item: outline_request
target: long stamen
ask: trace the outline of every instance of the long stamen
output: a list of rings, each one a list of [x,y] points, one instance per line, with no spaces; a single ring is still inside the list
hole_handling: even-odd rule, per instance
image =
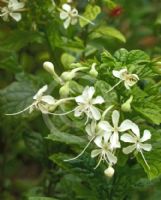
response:
[[[76,157],[69,159],[63,161],[71,161],[76,159],[80,157],[86,150],[89,146],[92,141],[94,140],[95,136],[87,143],[87,144],[83,150],[82,150],[80,154],[79,153]]]
[[[97,164],[94,168],[95,169],[97,169],[100,164],[102,160],[102,155],[101,155],[99,160]]]
[[[150,170],[150,167],[147,162],[141,149],[140,152],[145,163],[149,170]]]
[[[113,105],[109,106],[103,113],[102,115],[102,119],[103,121],[105,117],[109,110],[110,110],[115,106]]]
[[[84,20],[85,21],[86,21],[92,25],[94,25],[96,24],[92,22],[86,18],[80,15],[78,15],[78,17]]]
[[[121,80],[116,84],[111,88],[111,89],[104,93],[109,93],[111,91],[120,84],[123,80]]]
[[[76,108],[70,111],[68,111],[64,113],[55,113],[47,112],[43,114],[49,114],[53,115],[58,116],[66,115],[76,110]]]
[[[5,114],[6,115],[16,115],[20,114],[24,112],[34,105],[35,104],[31,104],[31,105],[20,111],[15,113]]]

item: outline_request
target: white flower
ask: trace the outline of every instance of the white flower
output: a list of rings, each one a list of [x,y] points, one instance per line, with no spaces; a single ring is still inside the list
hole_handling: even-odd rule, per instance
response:
[[[123,152],[124,154],[128,154],[134,151],[135,150],[140,153],[141,153],[141,155],[145,163],[150,170],[150,167],[147,162],[144,156],[143,151],[143,150],[146,151],[151,151],[152,147],[152,145],[151,144],[143,143],[146,141],[150,139],[151,138],[151,134],[149,130],[144,130],[142,138],[140,135],[140,131],[138,126],[134,123],[133,123],[131,128],[133,133],[134,134],[127,134],[127,133],[122,135],[121,138],[121,140],[128,143],[132,143],[133,144],[125,148],[123,148]]]
[[[10,0],[5,2],[9,4],[8,5],[2,8],[1,7],[1,12],[0,16],[2,17],[4,21],[8,21],[9,17],[9,16],[13,18],[14,20],[18,22],[19,21],[21,20],[21,14],[20,12],[24,10],[24,8],[25,4],[23,2],[19,2],[16,0]]]
[[[122,81],[124,81],[124,84],[127,89],[131,89],[129,88],[134,85],[139,79],[139,77],[135,74],[129,74],[126,68],[122,69],[120,71],[114,70],[112,72],[114,76],[118,78]]]
[[[80,116],[84,113],[87,115],[87,119],[89,118],[97,120],[99,120],[101,117],[100,111],[93,105],[100,104],[104,103],[104,101],[103,97],[99,96],[98,96],[95,98],[93,98],[93,96],[95,92],[95,89],[96,88],[87,86],[84,90],[82,94],[82,95],[76,97],[75,100],[76,101],[78,105],[75,110],[75,114],[74,112],[75,117],[79,117]]]
[[[44,86],[38,90],[38,92],[34,95],[33,100],[34,98],[34,102],[30,105],[21,111],[17,112],[18,113],[6,114],[7,115],[16,115],[22,113],[27,110],[29,110],[29,113],[31,113],[34,109],[39,110],[43,113],[48,113],[48,107],[55,104],[55,100],[52,96],[48,95],[43,95],[45,91],[46,92],[48,88],[48,86],[46,85]]]
[[[63,4],[62,7],[63,11],[62,9],[60,13],[60,17],[63,21],[64,19],[64,28],[67,29],[71,23],[72,26],[73,25],[75,25],[78,21],[78,10],[74,8],[72,9],[70,5],[66,4]]]
[[[120,139],[125,142],[130,143],[131,143],[133,144],[125,148],[123,148],[123,153],[128,154],[134,151],[135,150],[139,152],[143,150],[147,151],[151,151],[152,147],[152,145],[150,144],[145,144],[143,143],[151,138],[151,134],[149,130],[144,130],[142,138],[140,135],[140,131],[137,125],[134,124],[135,128],[133,128],[133,133],[135,134],[130,134],[126,133],[122,135]]]
[[[119,132],[123,132],[127,130],[131,129],[131,123],[133,123],[129,120],[124,120],[119,127],[118,123],[119,124],[120,113],[116,110],[114,110],[112,114],[112,120],[113,126],[107,121],[101,121],[99,124],[100,128],[102,128],[102,129],[111,133],[110,140],[111,148],[119,148],[121,147],[119,139]]]
[[[100,165],[101,161],[105,161],[108,165],[112,165],[117,163],[117,157],[114,155],[113,150],[112,148],[111,150],[110,142],[109,144],[108,140],[95,140],[95,144],[100,148],[98,149],[96,149],[91,152],[91,157],[93,158],[98,156],[100,157],[98,162],[95,168],[96,168]]]

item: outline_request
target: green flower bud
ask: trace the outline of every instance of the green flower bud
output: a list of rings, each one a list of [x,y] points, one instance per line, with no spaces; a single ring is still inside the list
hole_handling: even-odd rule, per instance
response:
[[[122,111],[127,112],[131,112],[131,103],[133,99],[133,96],[130,96],[130,97],[126,102],[122,104],[121,109]]]
[[[61,75],[61,79],[64,81],[69,81],[73,79],[76,75],[76,73],[71,71],[72,72],[63,72]]]
[[[152,67],[152,68],[156,73],[161,74],[161,61],[156,61],[158,62],[155,62],[153,66]]]
[[[96,65],[96,63],[93,63],[91,67],[91,71],[90,69],[89,74],[93,76],[93,77],[97,77],[98,75],[98,73],[95,67]]]
[[[68,97],[70,91],[69,86],[69,82],[68,82],[62,86],[59,90],[59,92],[60,96],[64,98],[64,97]]]

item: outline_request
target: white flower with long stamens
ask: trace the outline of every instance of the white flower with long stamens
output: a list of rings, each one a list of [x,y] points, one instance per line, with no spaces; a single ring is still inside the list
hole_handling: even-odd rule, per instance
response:
[[[16,0],[8,0],[10,1],[5,0],[7,1],[3,1],[7,3],[7,5],[5,7],[1,8],[1,12],[0,16],[2,17],[4,21],[8,21],[9,17],[9,16],[13,18],[14,20],[18,22],[19,21],[20,21],[22,17],[20,12],[23,11],[24,11],[24,9],[25,3],[21,2],[19,2]]]
[[[93,25],[94,25],[94,23],[82,16],[78,14],[78,10],[76,8],[72,8],[69,4],[63,4],[62,7],[63,8],[58,10],[60,10],[60,19],[64,20],[64,28],[67,29],[71,23],[71,25],[75,25],[78,21],[78,18],[80,18],[84,20]]]
[[[96,88],[87,86],[84,90],[82,94],[82,95],[76,97],[75,100],[76,101],[78,105],[75,110],[75,114],[74,112],[75,117],[80,117],[84,112],[87,116],[87,120],[88,122],[88,118],[94,119],[95,120],[99,120],[101,117],[100,111],[94,106],[97,104],[101,104],[105,102],[103,98],[104,97],[98,96],[95,98],[93,98],[93,96],[95,92],[95,89]]]
[[[129,154],[133,152],[135,149],[138,152],[140,152],[142,156],[145,163],[149,169],[150,169],[150,168],[143,154],[143,151],[151,151],[152,147],[152,145],[151,144],[143,143],[146,141],[150,139],[151,138],[151,134],[149,130],[144,130],[142,138],[140,135],[140,131],[138,126],[134,123],[132,125],[132,132],[134,133],[130,134],[126,133],[122,135],[120,139],[121,139],[121,141],[129,143],[131,143],[133,144],[127,147],[123,148],[123,153],[125,154]]]
[[[112,71],[113,75],[121,80],[120,81],[119,83],[123,81],[126,88],[129,89],[135,84],[136,84],[139,79],[139,78],[136,74],[132,74],[128,73],[127,69],[126,68],[119,70],[120,71],[114,70]]]
[[[78,21],[78,10],[74,8],[72,9],[70,5],[66,4],[63,4],[62,7],[63,11],[62,9],[60,13],[60,17],[63,21],[64,19],[64,28],[67,29],[71,23],[72,26],[73,25],[75,25]]]
[[[28,110],[30,114],[33,110],[37,109],[35,110],[40,110],[43,114],[48,113],[48,107],[53,105],[55,104],[55,100],[52,96],[48,95],[43,95],[45,91],[46,92],[48,88],[48,86],[46,85],[44,86],[38,90],[39,91],[35,94],[33,98],[34,102],[30,105],[21,111],[17,112],[18,113],[6,114],[7,115],[15,115],[20,114]]]
[[[95,168],[95,169],[100,165],[101,161],[105,161],[108,165],[112,166],[112,165],[117,163],[117,158],[114,154],[113,149],[112,149],[110,144],[109,141],[108,141],[104,139],[105,140],[100,141],[102,140],[95,140],[95,143],[99,148],[92,151],[91,153],[91,157],[93,158],[99,156],[99,160]]]
[[[128,120],[128,119],[123,121],[120,125],[119,127],[119,123],[120,113],[116,110],[114,110],[112,114],[112,120],[113,126],[107,121],[101,121],[99,124],[100,128],[102,128],[104,130],[109,132],[110,134],[111,132],[110,140],[111,148],[119,148],[121,147],[119,139],[119,132],[123,132],[127,130],[130,130],[131,128],[132,121]]]

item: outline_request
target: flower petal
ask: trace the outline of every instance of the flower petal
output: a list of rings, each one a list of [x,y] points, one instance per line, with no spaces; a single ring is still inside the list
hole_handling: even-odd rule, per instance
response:
[[[41,88],[40,88],[33,98],[33,99],[37,100],[36,99],[42,96],[45,91],[47,91],[48,87],[49,86],[45,85]]]
[[[151,138],[151,134],[149,130],[144,130],[143,136],[140,140],[140,142],[144,142],[150,139]]]
[[[133,124],[133,122],[132,121],[127,119],[128,120],[124,120],[121,124],[119,128],[119,131],[122,132],[123,132],[127,130],[131,129],[131,127]]]
[[[146,151],[151,151],[152,147],[152,145],[150,144],[144,144],[140,143],[140,148]]]
[[[102,96],[98,96],[92,100],[92,104],[101,104],[105,102],[105,101]]]
[[[71,6],[67,4],[63,4],[62,6],[63,10],[66,10],[64,11],[70,12],[71,10]]]
[[[120,78],[120,71],[114,70],[112,72],[113,76],[118,77],[116,78]]]
[[[97,120],[99,120],[101,117],[101,115],[99,111],[96,107],[91,105],[90,108],[90,110],[94,119]]]
[[[121,146],[119,141],[119,137],[118,132],[114,132],[110,138],[111,147],[112,149],[115,148],[120,148]]]
[[[113,127],[110,125],[108,121],[100,121],[98,124],[99,127],[105,131],[113,131]]]
[[[84,92],[88,94],[86,94],[88,97],[88,99],[92,99],[93,96],[95,92],[95,88],[93,87],[88,87]]]
[[[111,165],[112,164],[116,164],[117,162],[117,157],[109,151],[107,153],[107,157]]]
[[[94,140],[94,142],[98,147],[102,148],[102,137],[96,137]]]
[[[78,19],[75,17],[71,19],[71,24],[74,25],[78,22]]]
[[[42,96],[41,100],[46,103],[51,105],[54,104],[55,104],[55,100],[52,96],[48,95],[44,95],[46,96]]]
[[[60,19],[64,20],[65,19],[68,17],[68,13],[63,11],[61,12],[60,13]]]
[[[93,158],[99,155],[100,153],[101,155],[101,150],[99,149],[94,149],[96,150],[92,150],[91,155],[92,159]]]
[[[140,136],[140,131],[138,125],[132,122],[131,125],[131,129],[134,134],[138,137],[139,140]]]
[[[136,139],[132,136],[133,135],[127,134],[126,133],[122,135],[120,139],[121,141],[131,143],[136,143]]]
[[[120,116],[120,113],[116,110],[114,110],[112,114],[112,120],[114,127],[118,127],[119,120]]]
[[[18,22],[19,21],[21,20],[21,14],[19,13],[10,13],[10,15],[14,20]]]
[[[77,106],[74,112],[74,116],[76,117],[80,117],[82,114],[82,110],[81,106]]]
[[[69,17],[65,20],[64,24],[64,28],[67,29],[69,27],[71,20],[71,18]]]
[[[83,95],[82,95],[75,97],[75,101],[78,103],[85,104],[86,102],[86,100]]]
[[[133,145],[131,145],[125,148],[123,148],[123,153],[125,154],[129,154],[135,150],[136,146],[135,144]]]

